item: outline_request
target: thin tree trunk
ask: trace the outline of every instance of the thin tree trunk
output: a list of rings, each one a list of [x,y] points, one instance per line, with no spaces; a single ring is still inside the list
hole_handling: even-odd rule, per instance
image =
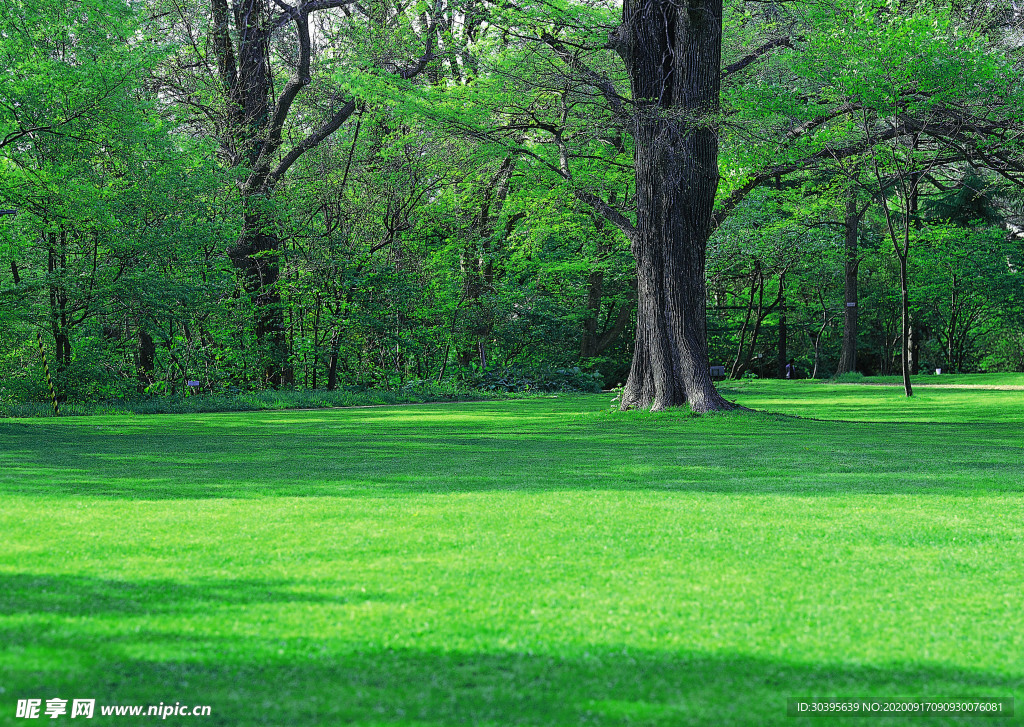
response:
[[[334,391],[337,386],[337,372],[340,349],[340,334],[336,331],[332,337],[330,347],[328,370],[328,374],[327,391]]]
[[[823,335],[831,320],[826,311],[823,311],[823,321],[822,326],[818,329],[817,334],[812,337],[814,352],[814,358],[813,369],[811,375],[811,379],[817,379],[820,363],[820,348]]]
[[[593,270],[588,277],[588,292],[586,308],[587,313],[583,323],[583,333],[581,343],[580,358],[583,362],[596,355],[596,347],[598,320],[603,294],[603,270]]]
[[[155,367],[156,343],[150,334],[145,330],[140,328],[138,332],[139,342],[139,364],[137,372],[138,380],[138,389],[139,393],[143,393],[146,387],[155,382]]]
[[[908,278],[907,262],[909,255],[911,221],[910,208],[910,200],[911,194],[907,194],[905,187],[903,198],[907,213],[904,217],[901,232],[897,233],[891,210],[885,195],[886,185],[883,183],[877,160],[873,164],[878,187],[882,192],[880,199],[886,222],[887,229],[899,262],[901,294],[901,330],[899,335],[901,370],[906,396],[912,396],[912,389],[910,379],[910,364],[908,355],[910,343],[910,324]]]
[[[786,369],[788,361],[787,346],[787,326],[786,309],[785,286],[784,284],[785,272],[780,273],[779,300],[780,311],[779,326],[778,361],[777,372],[778,378],[783,379],[787,378],[786,373]]]
[[[912,389],[910,379],[910,363],[908,353],[911,342],[908,281],[907,260],[906,254],[899,256],[900,268],[902,327],[902,348],[903,354],[901,358],[903,380],[906,396],[912,396]]]
[[[739,335],[739,342],[734,362],[731,368],[730,378],[736,378],[742,373],[742,369],[745,364],[743,357],[747,331],[753,309],[755,293],[758,287],[763,284],[759,277],[759,263],[755,260],[755,273],[751,279],[750,293],[748,297],[748,303]]]
[[[841,354],[837,374],[856,372],[857,368],[858,316],[858,284],[859,254],[858,245],[859,239],[859,224],[863,211],[858,211],[855,198],[851,196],[846,205],[845,228],[845,255],[844,266],[845,288],[845,303]]]
[[[56,233],[46,233],[48,240],[48,285],[51,329],[55,346],[54,360],[58,371],[65,369],[70,364],[72,353],[69,331],[68,308],[68,300],[65,277],[67,265],[66,248],[66,232]]]
[[[959,368],[955,363],[954,344],[958,332],[957,328],[958,320],[958,294],[955,277],[951,289],[951,310],[948,336],[947,355],[949,370],[954,373],[959,373]]]
[[[443,381],[450,352],[451,344],[450,339],[445,348],[442,358],[441,366],[435,383],[439,384]]]

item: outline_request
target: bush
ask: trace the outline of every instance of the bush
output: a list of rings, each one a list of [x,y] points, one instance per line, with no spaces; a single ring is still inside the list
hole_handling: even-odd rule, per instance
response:
[[[463,374],[462,383],[471,388],[486,392],[567,392],[601,393],[603,386],[603,378],[599,371],[585,372],[578,367],[568,368],[522,368],[513,367],[502,370],[482,371],[476,370]]]
[[[274,391],[157,395],[153,394],[111,399],[95,402],[68,402],[61,405],[61,416],[77,416],[97,414],[167,414],[326,408],[461,400],[462,401],[501,398],[506,395],[499,392],[485,392],[462,389],[451,383],[438,385],[431,382],[419,382],[419,386],[405,386],[399,391],[384,391],[364,389],[360,387],[344,388],[330,392],[323,390],[280,390]],[[30,417],[53,416],[52,406],[45,402],[14,402],[0,400],[0,417]]]
[[[531,393],[571,392],[600,393],[603,381],[601,375],[573,369],[509,369],[504,371],[470,372],[458,380],[448,380],[439,384],[431,380],[411,380],[397,390],[385,391],[358,386],[342,387],[335,391],[317,390],[269,390],[248,392],[235,389],[224,392],[162,394],[155,390],[148,394],[92,401],[68,401],[60,406],[61,416],[78,416],[98,414],[168,414],[327,408],[455,401],[468,401],[512,398]],[[53,415],[51,404],[46,401],[18,401],[0,397],[0,417],[40,417]]]

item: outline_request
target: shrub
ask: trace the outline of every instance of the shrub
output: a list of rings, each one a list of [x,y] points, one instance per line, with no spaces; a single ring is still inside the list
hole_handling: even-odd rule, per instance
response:
[[[523,368],[511,367],[502,370],[474,371],[463,374],[462,382],[468,387],[486,392],[571,392],[600,393],[603,387],[603,378],[599,371],[585,372],[578,367],[568,368]]]
[[[860,383],[864,381],[866,377],[861,372],[848,372],[846,373],[838,374],[831,379],[830,382],[835,383]]]
[[[164,414],[323,408],[461,400],[474,400],[500,398],[508,395],[498,391],[485,392],[460,388],[451,383],[438,385],[432,382],[420,382],[420,386],[406,386],[398,391],[382,391],[351,387],[329,392],[322,390],[290,390],[220,393],[179,394],[159,396],[153,394],[111,399],[95,402],[68,402],[61,405],[61,416],[76,416],[96,414]],[[10,402],[0,400],[0,417],[30,417],[53,416],[52,406],[45,402]]]

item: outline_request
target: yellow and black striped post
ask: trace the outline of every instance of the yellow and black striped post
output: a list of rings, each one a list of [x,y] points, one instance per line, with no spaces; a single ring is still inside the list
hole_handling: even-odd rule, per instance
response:
[[[54,387],[50,373],[43,343],[41,332],[37,332],[37,339],[50,392],[55,416],[59,416],[59,407]]]

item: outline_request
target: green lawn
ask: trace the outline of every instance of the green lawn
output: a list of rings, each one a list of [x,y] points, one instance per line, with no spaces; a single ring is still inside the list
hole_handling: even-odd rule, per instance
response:
[[[609,412],[609,395],[346,410],[0,420],[0,725],[37,724],[13,717],[18,698],[96,698],[98,704],[207,703],[213,714],[206,718],[95,717],[98,724],[447,726],[452,725],[749,725],[822,723],[785,716],[788,697],[924,698],[1013,697],[1024,707],[1024,391],[923,389],[909,402],[895,388],[754,380],[722,387],[743,404],[801,417],[759,413],[702,417]],[[1020,718],[847,718],[841,724],[1008,724]]]
[[[1016,373],[966,374],[944,374],[937,376],[929,373],[910,376],[913,385],[961,385],[984,386],[1024,386],[1024,375]],[[902,378],[899,374],[889,376],[879,376],[867,377],[862,381],[869,384],[889,384],[902,386]]]

